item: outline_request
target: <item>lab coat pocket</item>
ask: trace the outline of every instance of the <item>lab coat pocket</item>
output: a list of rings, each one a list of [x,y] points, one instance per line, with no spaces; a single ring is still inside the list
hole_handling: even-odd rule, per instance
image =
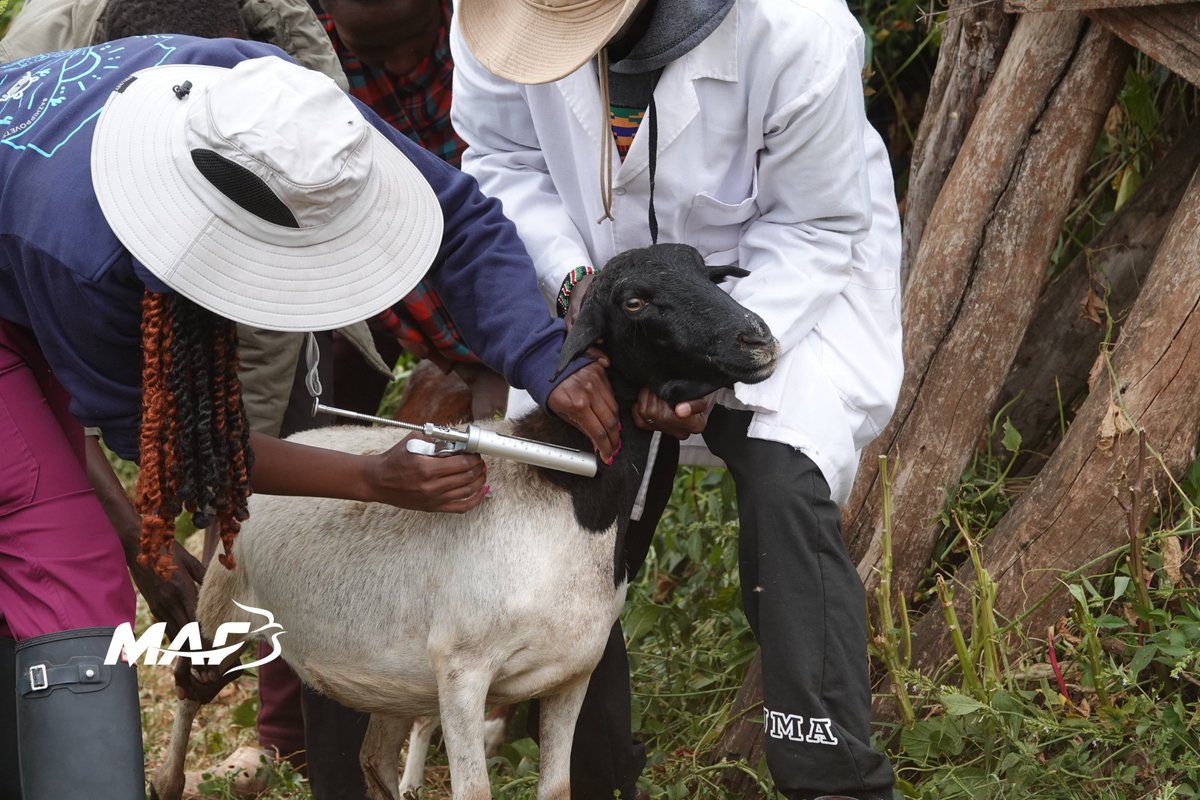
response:
[[[685,225],[686,243],[696,248],[711,263],[725,262],[736,263],[738,259],[737,254],[743,227],[757,214],[757,176],[753,177],[748,197],[736,202],[727,202],[707,193],[698,193],[694,198]]]

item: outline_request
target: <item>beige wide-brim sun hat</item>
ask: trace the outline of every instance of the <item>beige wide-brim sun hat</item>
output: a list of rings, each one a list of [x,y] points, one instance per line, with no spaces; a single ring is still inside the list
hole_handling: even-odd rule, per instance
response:
[[[455,10],[465,41],[475,57],[490,73],[521,84],[539,84],[555,81],[570,74],[589,61],[620,29],[638,7],[640,0],[458,0]]]
[[[128,251],[169,288],[223,317],[255,327],[281,331],[333,330],[370,317],[401,300],[429,270],[442,242],[443,217],[434,191],[411,161],[373,125],[328,77],[275,57],[243,61],[231,69],[193,64],[164,65],[136,72],[112,93],[98,119],[91,152],[93,186],[108,224]]]

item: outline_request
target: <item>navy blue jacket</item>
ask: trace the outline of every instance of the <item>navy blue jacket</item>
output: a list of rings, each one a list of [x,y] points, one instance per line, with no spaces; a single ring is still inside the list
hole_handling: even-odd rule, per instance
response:
[[[89,152],[96,118],[116,83],[134,71],[165,63],[192,63],[230,67],[244,59],[271,55],[287,57],[273,46],[229,39],[210,40],[181,36],[149,36],[115,41],[89,48],[37,56],[0,67],[0,318],[31,329],[57,377],[71,394],[73,414],[86,425],[102,428],[107,445],[125,459],[137,458],[141,389],[140,307],[143,290],[170,291],[122,247],[102,215],[92,187]],[[513,385],[529,390],[542,406],[555,383],[549,382],[565,333],[562,322],[551,317],[538,289],[532,263],[512,224],[504,217],[499,202],[484,196],[473,179],[412,143],[359,102],[363,114],[415,164],[434,189],[444,213],[444,239],[428,281],[439,294],[469,347]],[[578,360],[558,381],[586,362]]]

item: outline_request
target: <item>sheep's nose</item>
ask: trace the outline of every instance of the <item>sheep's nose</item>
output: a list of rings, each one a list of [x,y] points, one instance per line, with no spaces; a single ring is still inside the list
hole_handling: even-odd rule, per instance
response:
[[[755,331],[741,333],[738,337],[738,342],[743,345],[749,348],[761,348],[766,347],[772,343],[773,339],[769,334]]]

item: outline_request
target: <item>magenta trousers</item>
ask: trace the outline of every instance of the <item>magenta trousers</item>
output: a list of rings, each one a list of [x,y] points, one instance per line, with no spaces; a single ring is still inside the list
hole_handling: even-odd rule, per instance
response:
[[[83,627],[114,626],[134,619],[135,598],[120,543],[91,488],[86,475],[83,427],[68,412],[69,396],[53,374],[28,330],[0,320],[0,636],[21,640],[40,635]]]

